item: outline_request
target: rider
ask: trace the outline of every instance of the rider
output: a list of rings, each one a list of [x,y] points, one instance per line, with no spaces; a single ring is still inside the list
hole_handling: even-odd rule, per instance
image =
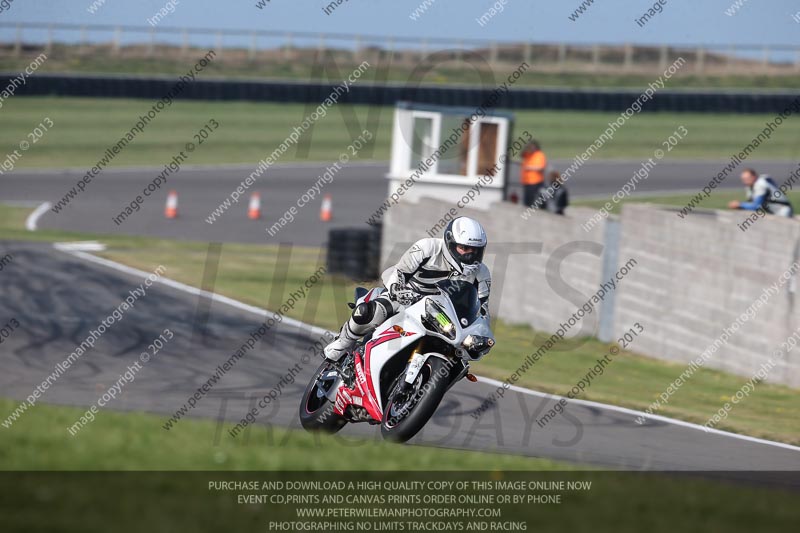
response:
[[[460,217],[451,221],[446,228],[443,238],[422,238],[404,253],[397,264],[383,272],[381,278],[388,291],[388,297],[383,295],[356,306],[350,318],[343,326],[339,334],[323,351],[328,360],[337,361],[355,346],[356,342],[402,308],[416,302],[422,294],[436,292],[436,283],[448,279],[461,280],[474,283],[477,289],[483,315],[488,313],[488,303],[491,281],[490,271],[482,262],[487,240],[486,234],[480,223],[468,217]]]

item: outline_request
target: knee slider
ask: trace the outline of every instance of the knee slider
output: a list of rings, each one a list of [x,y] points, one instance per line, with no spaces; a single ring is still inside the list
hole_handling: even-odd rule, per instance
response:
[[[374,300],[370,302],[363,302],[356,306],[351,317],[355,323],[359,325],[366,325],[371,322],[375,314],[375,309],[376,305]]]

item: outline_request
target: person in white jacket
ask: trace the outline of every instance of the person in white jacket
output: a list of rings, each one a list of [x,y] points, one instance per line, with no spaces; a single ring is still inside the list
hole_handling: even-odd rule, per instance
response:
[[[491,283],[491,274],[482,261],[487,243],[486,233],[480,223],[468,217],[459,217],[449,223],[442,238],[422,238],[404,253],[397,264],[383,272],[381,278],[387,290],[378,297],[357,305],[337,336],[323,351],[328,360],[336,361],[353,348],[358,341],[403,307],[414,304],[423,294],[437,292],[437,282],[450,279],[475,283],[483,314],[488,314],[488,301]]]
[[[766,213],[790,218],[794,216],[793,208],[787,197],[771,176],[764,174],[759,175],[753,168],[743,170],[740,177],[743,183],[747,188],[747,202],[733,201],[729,202],[728,208],[756,211],[761,210]]]

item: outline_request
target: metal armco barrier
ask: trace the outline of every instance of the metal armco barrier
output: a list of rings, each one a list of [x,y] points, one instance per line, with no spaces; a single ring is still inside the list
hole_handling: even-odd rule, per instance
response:
[[[17,87],[15,95],[129,98],[159,99],[175,84],[177,77],[164,76],[156,77],[36,74],[27,79],[27,84]],[[788,91],[708,91],[698,90],[676,91],[662,90],[642,107],[644,112],[776,113],[790,106],[798,94]],[[258,101],[288,103],[319,103],[331,93],[337,82],[251,81],[197,79],[184,89],[179,99],[240,101]],[[401,101],[442,105],[478,107],[490,95],[495,87],[475,88],[434,85],[372,84],[359,82],[350,87],[350,92],[342,95],[340,101],[344,103],[378,106],[392,106]],[[496,107],[511,109],[583,110],[622,112],[642,93],[637,89],[588,90],[516,88],[502,95]],[[5,86],[18,74],[0,73],[0,86]]]

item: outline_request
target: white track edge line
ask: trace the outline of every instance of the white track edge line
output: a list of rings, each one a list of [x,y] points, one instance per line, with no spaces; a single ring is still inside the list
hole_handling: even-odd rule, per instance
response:
[[[660,415],[649,414],[637,410],[619,406],[586,400],[567,398],[559,395],[546,393],[517,386],[511,384],[508,388],[520,393],[557,400],[563,399],[576,404],[605,409],[638,416],[707,432],[757,443],[775,446],[800,452],[800,447],[788,444],[730,432],[712,428],[707,428],[698,424],[670,418]],[[502,387],[504,382],[495,379],[478,376],[480,382]]]
[[[160,277],[155,282],[198,296],[206,297],[216,301],[244,311],[263,316],[274,313],[266,309],[244,303],[225,296],[207,291],[167,278]],[[147,272],[81,251],[69,250],[60,250],[88,261],[139,277],[149,277],[152,272]],[[281,322],[313,333],[323,335],[331,332],[320,327],[311,325],[289,317],[284,316]]]
[[[43,202],[32,212],[29,215],[26,219],[25,226],[28,231],[36,231],[39,219],[51,206],[51,202]]]
[[[644,412],[618,406],[585,400],[565,398],[561,396],[533,390],[510,384],[509,389],[519,393],[559,400],[563,398],[574,403],[643,417],[685,427],[760,444],[764,444],[800,452],[800,447],[788,444],[701,426],[701,425],[659,415],[648,414]],[[166,278],[160,277],[157,282],[195,295],[208,297],[215,301],[226,304],[238,309],[261,315],[271,313],[268,310],[247,304],[231,298],[199,289],[189,285]],[[89,261],[139,277],[148,277],[150,273],[84,252],[76,251],[65,252]],[[301,329],[306,328],[313,332],[321,335],[332,332],[323,328],[311,325],[295,319],[284,317],[283,322]],[[478,376],[480,382],[502,387],[503,382],[490,378]]]

